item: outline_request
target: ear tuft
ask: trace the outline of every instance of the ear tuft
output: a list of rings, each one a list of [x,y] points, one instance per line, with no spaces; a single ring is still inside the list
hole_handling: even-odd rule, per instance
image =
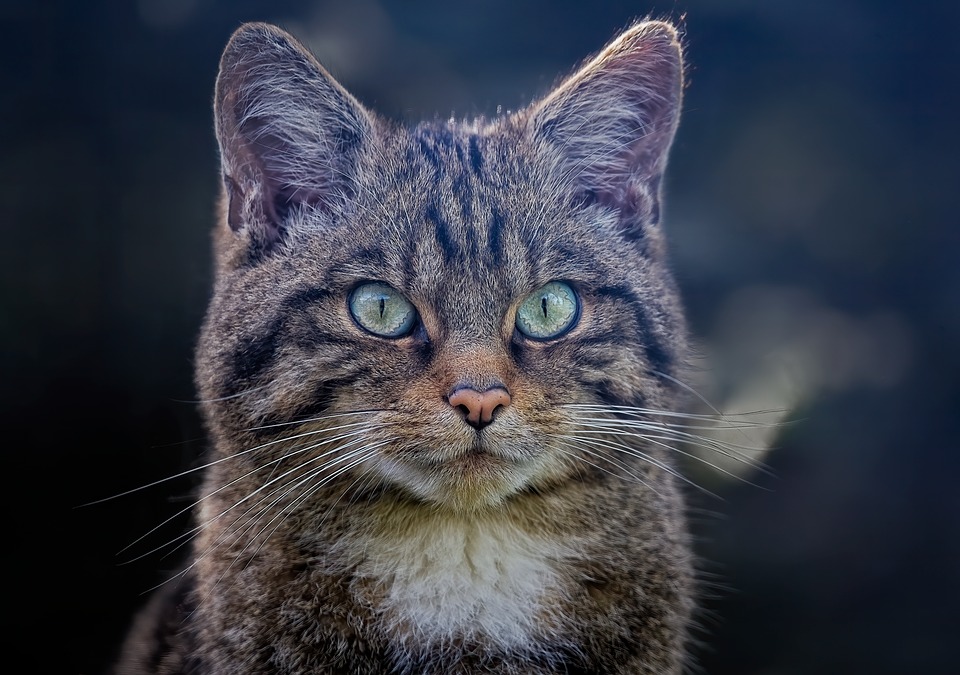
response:
[[[679,119],[683,78],[682,50],[677,31],[669,23],[649,21],[633,25],[530,110],[529,129],[535,143],[552,161],[563,186],[574,200],[600,203],[620,210],[624,222],[629,226],[639,218],[657,220],[659,212],[659,185]]]
[[[355,195],[357,167],[361,150],[372,134],[372,117],[334,80],[299,42],[280,29],[264,23],[243,24],[232,36],[222,56],[215,94],[215,124],[220,150],[229,225],[235,231],[248,230],[254,242],[267,248],[282,238],[292,210],[308,208],[336,216]]]

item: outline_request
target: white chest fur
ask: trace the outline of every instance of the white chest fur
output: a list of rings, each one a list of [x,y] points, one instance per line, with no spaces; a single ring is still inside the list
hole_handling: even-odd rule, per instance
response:
[[[521,649],[558,620],[551,615],[562,588],[558,566],[572,554],[569,546],[494,518],[456,518],[438,515],[399,520],[395,526],[372,535],[366,543],[364,559],[357,571],[380,588],[381,615],[392,637],[409,648],[416,646],[441,647],[475,639],[509,650]]]

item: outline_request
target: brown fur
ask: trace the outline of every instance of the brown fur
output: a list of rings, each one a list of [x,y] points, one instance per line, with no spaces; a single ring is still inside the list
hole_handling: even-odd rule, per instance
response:
[[[225,184],[223,218],[217,229],[217,281],[198,349],[197,378],[214,451],[195,518],[200,527],[192,560],[176,587],[143,616],[117,668],[120,673],[674,673],[683,667],[692,594],[690,549],[670,452],[659,444],[609,431],[626,416],[680,406],[674,380],[686,355],[684,320],[666,264],[659,220],[660,182],[680,110],[681,52],[673,27],[648,21],[628,30],[543,100],[507,117],[399,128],[366,111],[291,37],[271,26],[250,23],[237,31],[226,48],[217,85],[216,118]],[[526,339],[513,325],[518,305],[530,294],[554,279],[571,284],[581,300],[579,319],[569,333],[547,340]],[[349,314],[350,290],[368,280],[387,283],[416,307],[420,319],[411,334],[390,340],[367,332]],[[475,430],[446,398],[460,386],[509,390],[509,402],[482,431]],[[593,434],[574,403],[600,406],[589,414],[609,421],[604,434]]]

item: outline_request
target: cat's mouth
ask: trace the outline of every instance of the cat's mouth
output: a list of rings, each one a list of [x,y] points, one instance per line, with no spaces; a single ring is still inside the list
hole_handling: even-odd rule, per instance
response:
[[[470,438],[464,438],[449,444],[439,444],[434,447],[422,447],[407,457],[416,463],[433,468],[447,466],[456,466],[485,468],[494,466],[505,468],[521,466],[531,458],[529,452],[521,452],[512,444],[485,432],[477,432]]]
[[[476,447],[461,455],[446,462],[451,468],[455,468],[465,472],[476,472],[480,473],[497,470],[508,470],[515,464],[503,458],[495,456],[481,447]]]
[[[410,458],[413,463],[431,470],[441,470],[445,468],[460,468],[466,471],[474,470],[481,471],[496,468],[504,470],[518,466],[523,463],[518,459],[512,458],[482,442],[479,438],[473,445],[462,449],[435,451],[428,450]]]
[[[432,448],[419,448],[417,452],[406,453],[401,457],[387,458],[381,468],[392,482],[404,487],[421,499],[462,509],[471,509],[500,503],[509,496],[526,488],[540,469],[537,460],[510,447],[503,447],[479,437],[458,447]]]

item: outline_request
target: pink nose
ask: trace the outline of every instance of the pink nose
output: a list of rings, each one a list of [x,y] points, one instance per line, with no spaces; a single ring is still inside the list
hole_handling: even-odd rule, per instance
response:
[[[462,411],[465,415],[466,422],[479,429],[493,421],[493,414],[497,408],[509,406],[511,401],[510,393],[504,387],[495,387],[483,392],[467,387],[461,387],[452,392],[448,397],[450,405]]]

